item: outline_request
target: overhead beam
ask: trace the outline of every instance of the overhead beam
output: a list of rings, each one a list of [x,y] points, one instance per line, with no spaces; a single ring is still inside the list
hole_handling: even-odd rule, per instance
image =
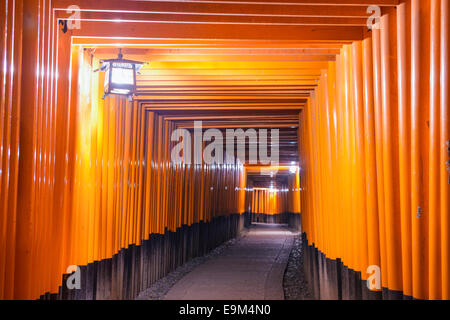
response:
[[[364,27],[334,26],[330,27],[326,26],[270,25],[258,25],[244,28],[238,25],[214,24],[174,22],[167,23],[155,22],[143,22],[139,23],[121,22],[110,22],[109,21],[83,21],[83,28],[72,30],[74,36],[97,37],[106,37],[118,39],[137,38],[172,39],[219,39],[242,40],[298,40],[347,41],[362,40],[364,33]]]
[[[287,17],[321,17],[366,18],[370,16],[366,9],[372,5],[377,5],[381,7],[398,5],[398,1],[382,1],[378,0],[370,1],[354,1],[351,3],[334,2],[328,1],[326,3],[312,0],[308,2],[290,3],[286,1],[279,2],[261,1],[225,1],[218,2],[206,1],[135,1],[113,0],[99,0],[95,1],[87,0],[56,0],[53,4],[54,8],[64,12],[70,5],[77,4],[81,8],[82,12],[93,10],[100,12],[128,12],[132,11],[142,13],[161,13],[170,14],[221,15],[228,16],[232,15],[247,16],[270,16],[274,17],[278,16]]]
[[[135,12],[131,11],[127,12],[109,12],[84,10],[79,18],[72,18],[70,13],[58,9],[56,17],[64,19],[71,20],[87,21],[98,20],[116,22],[120,21],[125,22],[172,22],[216,24],[231,24],[251,26],[252,25],[313,25],[317,26],[321,25],[328,26],[366,26],[367,17],[333,17],[290,15],[261,15],[229,14],[213,14],[168,12]]]

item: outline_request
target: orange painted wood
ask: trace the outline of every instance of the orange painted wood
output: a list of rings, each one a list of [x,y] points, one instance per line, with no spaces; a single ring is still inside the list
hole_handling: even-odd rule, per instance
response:
[[[0,106],[0,299],[35,298],[46,292],[56,292],[67,267],[112,257],[115,253],[159,233],[222,216],[249,211],[271,214],[285,212],[301,213],[303,230],[314,245],[329,258],[338,259],[367,279],[366,266],[380,265],[383,286],[417,298],[449,299],[449,247],[448,140],[448,0],[367,1],[349,0],[338,2],[289,0],[282,5],[257,2],[156,2],[65,0],[4,0],[0,5],[0,57]],[[287,164],[298,157],[300,171],[288,177],[285,194],[258,190],[252,193],[251,170],[244,162],[231,165],[174,165],[169,157],[175,142],[169,141],[174,128],[193,129],[193,120],[202,120],[205,128],[279,128],[287,134],[280,138],[281,156]],[[132,102],[114,96],[102,100],[103,73],[94,73],[100,59],[115,56],[120,42],[127,56],[149,60],[138,79],[140,95]],[[57,19],[68,17],[66,7],[75,3],[85,9],[81,29],[64,32]],[[366,31],[367,5],[382,5],[382,30]],[[118,23],[117,18],[140,21]]]

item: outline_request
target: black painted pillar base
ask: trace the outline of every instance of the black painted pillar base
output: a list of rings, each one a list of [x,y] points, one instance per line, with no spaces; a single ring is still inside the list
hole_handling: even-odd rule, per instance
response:
[[[238,236],[245,227],[251,224],[251,217],[247,212],[241,215],[236,214],[216,218],[209,222],[202,222],[187,226],[180,227],[176,232],[166,231],[164,235],[152,234],[138,246],[133,244],[126,248],[122,249],[111,258],[93,262],[79,267],[80,277],[80,289],[69,289],[66,284],[70,274],[64,274],[62,278],[62,284],[56,294],[45,293],[39,298],[45,300],[79,300],[134,299],[138,294],[169,273],[193,258],[204,255],[223,243]]]
[[[383,290],[378,292],[369,290],[367,286],[367,282],[361,279],[361,272],[357,272],[349,268],[342,263],[340,259],[334,260],[329,259],[325,255],[312,245],[308,244],[307,236],[304,232],[302,235],[303,264],[305,277],[308,283],[309,288],[313,295],[314,299],[321,300],[410,300],[412,297],[404,296],[402,292],[394,291],[383,288]]]

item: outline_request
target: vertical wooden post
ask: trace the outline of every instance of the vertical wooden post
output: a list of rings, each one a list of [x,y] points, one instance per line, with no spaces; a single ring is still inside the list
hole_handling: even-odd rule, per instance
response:
[[[439,83],[440,77],[440,19],[440,0],[431,0],[430,35],[430,116],[429,167],[429,223],[428,227],[429,241],[429,299],[433,300],[440,299],[441,295],[441,284],[440,237],[440,202],[439,198],[440,194],[439,189],[440,181],[439,174],[440,170],[439,161],[440,155],[439,151],[440,101],[439,95],[440,89]]]
[[[363,63],[364,85],[364,109],[365,159],[366,192],[367,214],[367,227],[368,249],[368,265],[373,265],[380,266],[380,240],[378,214],[378,202],[376,153],[375,119],[374,104],[373,71],[372,38],[366,38],[363,42],[363,53],[364,58]],[[361,270],[362,273],[366,273],[367,270]]]
[[[408,28],[406,19],[407,11],[407,3],[402,3],[397,8],[397,32],[398,84],[399,146],[399,179],[401,222],[402,265],[402,273],[403,293],[408,296],[412,296],[412,280],[411,241],[411,203],[410,199],[411,181],[411,150],[410,125],[411,121],[410,117],[411,107],[410,109],[409,72],[408,49],[407,28]]]
[[[392,34],[395,30],[392,26],[392,14],[390,13],[381,17],[381,70],[382,84],[383,140],[383,159],[384,165],[383,169],[385,192],[385,208],[386,230],[388,281],[389,289],[397,291],[402,291],[401,271],[401,247],[399,231],[400,219],[397,208],[398,180],[396,176],[396,156],[398,152],[394,148],[396,141],[396,133],[394,113],[395,107],[393,103],[392,96],[395,92],[396,83],[392,82],[392,68],[394,68],[392,56],[396,56],[391,40]]]
[[[386,245],[385,209],[384,204],[385,200],[384,181],[383,170],[384,172],[383,151],[383,141],[382,126],[383,122],[382,103],[381,67],[380,31],[379,29],[375,29],[372,31],[373,41],[374,93],[374,104],[375,126],[376,152],[377,180],[378,209],[380,241],[381,278],[383,287],[388,287],[387,252]]]
[[[365,174],[366,170],[365,163],[365,150],[364,103],[363,69],[362,44],[361,40],[353,43],[353,79],[354,109],[355,135],[355,144],[357,152],[355,154],[356,185],[354,187],[358,200],[355,214],[358,218],[356,228],[361,231],[358,241],[358,257],[359,263],[358,268],[361,272],[363,281],[367,279],[368,255],[367,219],[366,190],[366,183]]]
[[[424,160],[422,139],[424,134],[422,123],[426,117],[423,111],[422,98],[426,93],[423,88],[424,76],[424,66],[426,59],[426,54],[421,50],[423,43],[427,43],[427,39],[422,32],[423,26],[421,25],[427,22],[421,19],[422,4],[420,0],[412,0],[411,11],[411,176],[411,199],[412,233],[412,275],[413,297],[421,299],[428,299],[428,280],[426,280],[428,260],[428,245],[426,231],[427,226],[424,195],[424,169],[425,165]]]
[[[450,130],[449,126],[450,118],[449,110],[450,106],[449,98],[450,90],[449,72],[450,66],[450,59],[449,48],[450,34],[449,30],[450,26],[449,21],[449,1],[441,0],[441,39],[440,43],[441,49],[440,57],[441,61],[440,72],[440,92],[441,96],[440,105],[440,153],[439,165],[440,171],[440,217],[441,239],[441,268],[442,276],[441,280],[442,284],[442,300],[450,300],[450,206],[450,187],[449,183],[450,175],[450,156],[449,152],[450,144]]]
[[[34,213],[35,171],[36,159],[34,155],[36,138],[35,130],[37,103],[38,80],[37,75],[32,75],[28,77],[22,77],[21,82],[21,112],[20,135],[20,152],[18,182],[18,191],[19,189],[17,204],[17,223],[14,283],[14,299],[27,299],[31,298],[31,280],[35,275],[31,267],[33,262],[32,257],[33,253],[32,244],[33,230],[35,222],[33,217]],[[23,4],[23,20],[24,24],[22,38],[23,53],[22,58],[22,70],[38,70],[39,66],[39,37],[37,37],[40,19],[39,0],[26,0]]]

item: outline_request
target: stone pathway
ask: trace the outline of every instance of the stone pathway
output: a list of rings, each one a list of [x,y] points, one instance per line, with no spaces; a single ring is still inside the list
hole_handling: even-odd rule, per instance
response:
[[[167,300],[284,300],[283,285],[283,277],[293,243],[294,235],[285,225],[261,224],[253,224],[246,236],[224,250],[219,256],[215,257],[196,267],[173,286],[164,297]]]

